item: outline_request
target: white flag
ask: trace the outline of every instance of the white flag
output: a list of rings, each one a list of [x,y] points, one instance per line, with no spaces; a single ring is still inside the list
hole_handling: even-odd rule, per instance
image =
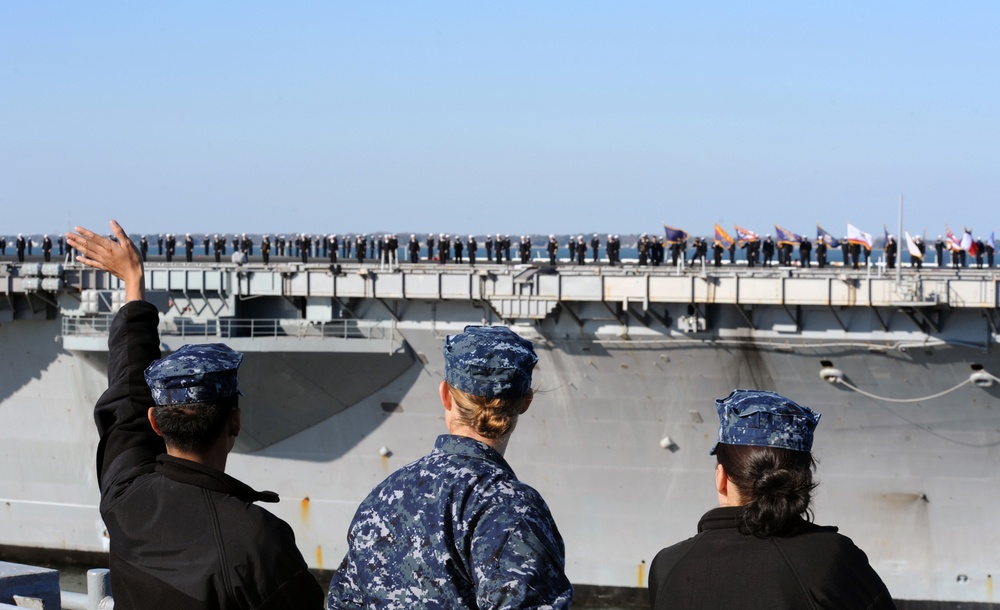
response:
[[[914,240],[907,231],[905,235],[907,243],[907,248],[911,258],[921,259],[922,261],[924,255],[920,251]]]
[[[965,230],[959,247],[963,250],[972,252],[973,241],[972,234],[967,230]]]
[[[848,223],[847,228],[847,236],[848,242],[860,244],[865,246],[870,250],[873,246],[873,239],[871,234],[861,231],[852,224]]]

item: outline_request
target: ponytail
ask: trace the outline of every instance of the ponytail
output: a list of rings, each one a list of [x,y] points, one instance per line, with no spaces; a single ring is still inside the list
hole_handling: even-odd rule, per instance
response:
[[[531,391],[524,395],[516,398],[490,398],[473,395],[459,390],[448,384],[448,389],[452,397],[456,414],[461,422],[483,437],[490,439],[497,439],[510,433],[516,425],[519,414],[523,412],[533,396]]]
[[[763,538],[791,534],[802,520],[812,521],[810,505],[816,484],[813,480],[815,461],[810,453],[780,448],[722,444],[716,447],[716,456],[726,472],[728,477],[747,501],[741,508],[739,519],[741,532]]]

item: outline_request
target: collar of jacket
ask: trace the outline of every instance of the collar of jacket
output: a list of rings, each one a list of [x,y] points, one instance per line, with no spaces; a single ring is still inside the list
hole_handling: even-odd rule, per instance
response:
[[[737,528],[738,526],[737,520],[740,512],[740,507],[717,507],[706,512],[698,523],[698,531],[715,530]]]
[[[436,439],[435,452],[460,455],[487,460],[513,475],[513,470],[505,460],[501,454],[483,442],[465,436],[445,434],[440,436]]]
[[[280,501],[277,493],[270,491],[257,491],[235,478],[228,475],[223,472],[193,461],[162,454],[156,458],[158,463],[154,472],[174,481],[203,488],[212,491],[233,495],[244,501],[275,503]]]
[[[737,506],[733,507],[716,507],[705,513],[698,523],[698,532],[713,530],[738,529],[739,525],[738,519],[741,507]],[[838,531],[837,526],[819,526],[805,520],[801,519],[799,524],[788,534],[782,537],[791,537],[803,531],[822,530],[834,532]]]

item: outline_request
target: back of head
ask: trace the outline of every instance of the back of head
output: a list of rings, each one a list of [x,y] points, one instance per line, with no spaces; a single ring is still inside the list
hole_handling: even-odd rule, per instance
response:
[[[172,354],[151,364],[144,373],[155,403],[153,416],[167,445],[188,452],[202,452],[215,442],[231,412],[238,407],[239,388],[237,374],[243,355],[222,344],[204,344],[200,345],[185,345]]]
[[[741,530],[759,537],[790,534],[804,519],[811,520],[810,505],[815,484],[813,478],[815,463],[811,453],[814,431],[821,415],[776,393],[753,390],[735,390],[727,398],[715,401],[720,420],[719,443],[711,450],[744,500],[740,514]]]
[[[532,343],[505,327],[467,326],[462,334],[450,336],[445,340],[444,351],[447,383],[460,421],[485,438],[498,439],[510,433],[516,424],[519,414],[525,410],[532,397],[531,375],[537,359]]]
[[[209,449],[221,433],[228,418],[234,409],[238,408],[238,394],[229,397],[209,402],[190,403],[155,406],[153,416],[167,446],[189,453],[201,453]]]
[[[816,484],[813,479],[814,461],[810,453],[771,447],[762,447],[720,444],[716,447],[716,456],[733,485],[737,487],[746,502],[741,506],[740,517],[741,531],[762,538],[791,534],[802,519],[811,520],[810,504]]]

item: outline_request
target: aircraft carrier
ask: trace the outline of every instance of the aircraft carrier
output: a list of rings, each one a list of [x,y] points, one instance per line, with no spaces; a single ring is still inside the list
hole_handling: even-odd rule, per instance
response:
[[[593,265],[408,265],[292,263],[238,265],[197,262],[147,265],[147,297],[161,309],[161,348],[167,352],[185,343],[222,341],[247,354],[240,372],[244,429],[227,471],[257,488],[278,491],[283,501],[269,508],[292,525],[304,556],[315,569],[334,569],[345,552],[347,527],[358,504],[386,474],[426,453],[445,428],[436,388],[443,377],[442,341],[468,324],[504,324],[536,342],[539,358],[535,381],[539,393],[515,433],[506,455],[519,477],[539,490],[549,504],[566,543],[567,573],[573,582],[599,591],[644,588],[647,566],[659,549],[692,535],[701,514],[716,504],[711,448],[719,426],[712,401],[736,388],[773,389],[823,413],[813,452],[819,460],[815,521],[835,525],[862,547],[896,599],[963,604],[995,602],[994,581],[1000,574],[1000,532],[995,519],[1000,501],[1000,279],[995,270],[907,269],[898,277],[874,267],[855,272],[841,268],[652,267]],[[0,549],[105,552],[109,541],[98,511],[92,406],[106,386],[107,328],[124,295],[113,276],[72,263],[0,265]]]

